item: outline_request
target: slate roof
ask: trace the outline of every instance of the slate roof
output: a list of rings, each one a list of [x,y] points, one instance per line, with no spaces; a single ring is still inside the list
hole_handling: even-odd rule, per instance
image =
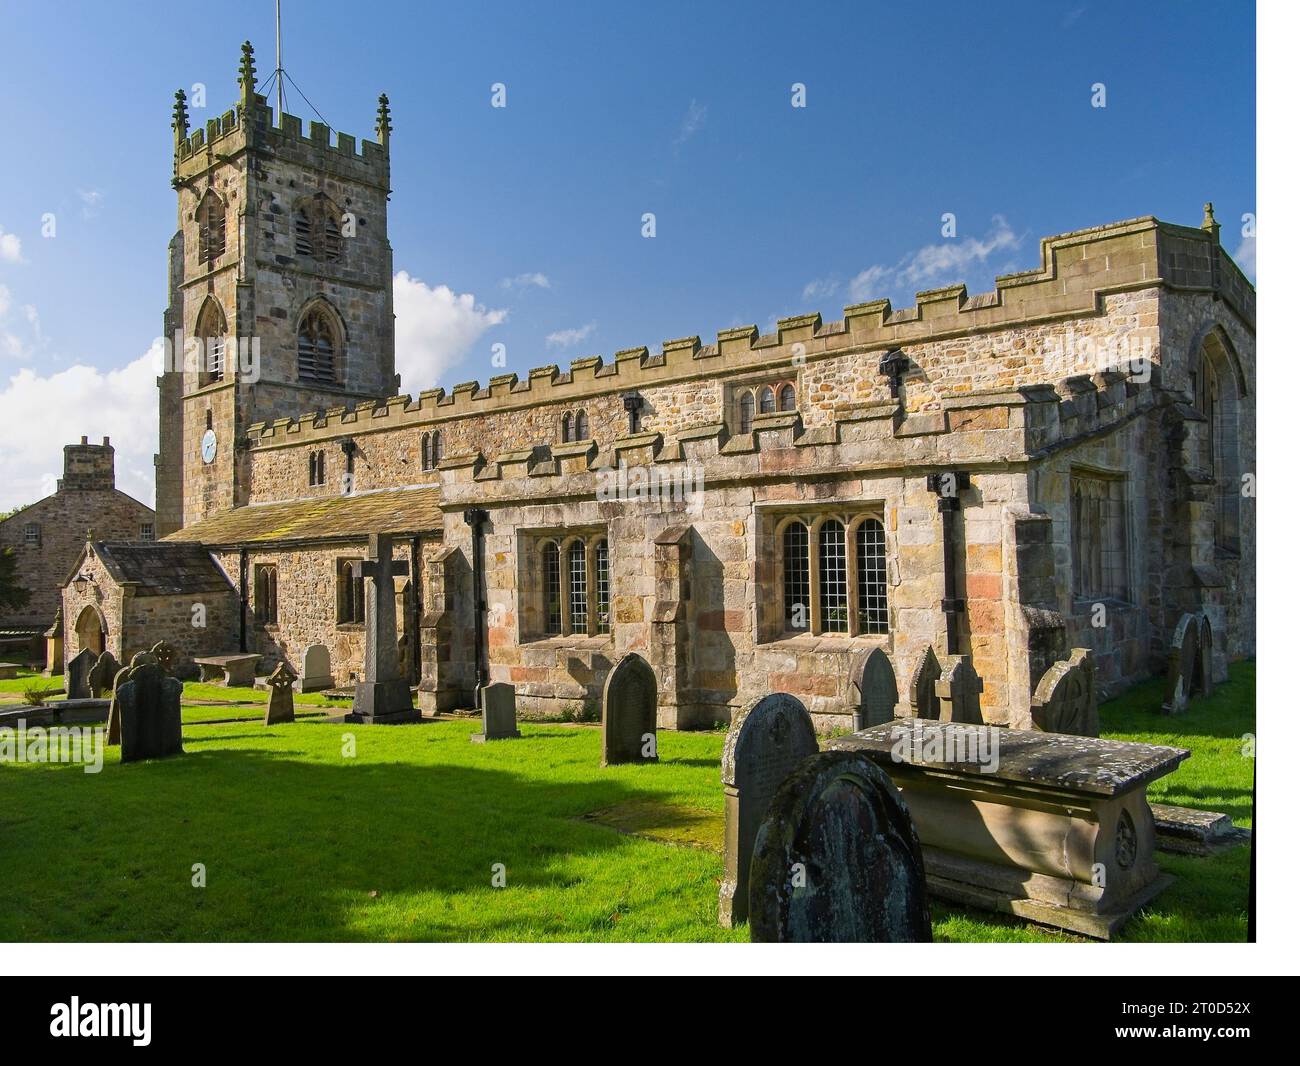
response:
[[[121,584],[133,583],[137,586],[136,595],[171,595],[175,594],[230,591],[232,587],[229,579],[204,546],[197,544],[171,544],[160,542],[94,542],[93,549],[116,583]]]
[[[437,486],[320,497],[315,499],[245,506],[189,525],[165,537],[160,543],[197,542],[212,546],[231,546],[275,542],[338,539],[363,539],[371,533],[423,534],[442,529],[441,492]]]

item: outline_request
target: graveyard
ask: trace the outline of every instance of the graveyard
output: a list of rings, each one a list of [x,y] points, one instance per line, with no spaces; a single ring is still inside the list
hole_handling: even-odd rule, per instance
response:
[[[294,694],[295,721],[264,726],[267,692],[186,682],[182,698],[183,756],[122,765],[118,747],[108,747],[99,775],[60,765],[0,764],[0,792],[9,861],[0,865],[0,939],[8,941],[749,941],[749,929],[718,924],[719,888],[724,879],[724,792],[719,775],[726,731],[659,731],[657,761],[603,765],[599,725],[519,722],[519,738],[471,744],[484,724],[479,716],[449,716],[408,726],[372,728],[336,721],[349,707],[320,693]],[[1163,682],[1142,683],[1100,709],[1103,738],[1186,748],[1191,757],[1149,787],[1150,800],[1227,813],[1238,827],[1250,827],[1253,760],[1242,756],[1243,739],[1254,732],[1254,663],[1234,664],[1229,680],[1173,718],[1160,713]],[[1243,941],[1246,935],[1249,847],[1232,847],[1207,856],[1156,852],[1159,869],[1175,880],[1115,935],[1119,942]],[[1082,942],[1088,938],[1018,918],[930,899],[933,941]],[[0,683],[0,710],[15,703],[37,679],[26,673]],[[204,886],[195,887],[195,864],[202,864]],[[344,755],[348,734],[356,754]]]

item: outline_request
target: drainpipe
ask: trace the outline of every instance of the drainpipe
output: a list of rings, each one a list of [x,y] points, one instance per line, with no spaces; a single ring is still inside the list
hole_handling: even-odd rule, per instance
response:
[[[239,636],[239,650],[242,654],[247,652],[247,616],[248,594],[248,554],[246,548],[241,548],[239,555],[240,605]]]
[[[474,627],[475,677],[476,709],[478,705],[477,698],[479,687],[486,683],[483,649],[483,618],[486,607],[483,586],[483,552],[482,525],[487,519],[487,511],[481,508],[470,508],[465,511],[464,520],[472,529],[472,568]]]
[[[410,585],[412,600],[412,609],[409,619],[412,623],[407,632],[408,644],[410,650],[409,667],[416,684],[422,683],[422,663],[421,644],[422,636],[421,621],[423,613],[421,560],[422,556],[422,537],[414,536],[410,544]]]
[[[927,488],[938,496],[937,503],[942,525],[944,580],[944,595],[940,605],[945,616],[947,655],[960,655],[958,617],[966,608],[965,600],[957,596],[956,579],[957,548],[955,529],[955,517],[960,508],[960,492],[970,488],[970,474],[965,471],[950,471],[927,475]]]

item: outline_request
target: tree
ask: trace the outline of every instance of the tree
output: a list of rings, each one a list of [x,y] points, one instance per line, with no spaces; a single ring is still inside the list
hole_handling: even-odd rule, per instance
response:
[[[0,609],[20,609],[26,606],[30,598],[30,591],[19,585],[16,569],[17,560],[12,547],[0,551]]]

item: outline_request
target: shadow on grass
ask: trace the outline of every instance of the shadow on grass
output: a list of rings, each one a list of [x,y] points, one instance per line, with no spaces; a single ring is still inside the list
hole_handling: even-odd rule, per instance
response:
[[[0,893],[13,902],[0,915],[0,940],[267,940],[599,938],[603,908],[631,894],[642,909],[660,895],[684,892],[681,870],[660,869],[644,843],[579,818],[587,811],[663,802],[673,789],[633,785],[613,773],[589,780],[564,779],[552,765],[532,766],[532,776],[503,768],[323,757],[317,741],[275,749],[230,748],[232,741],[267,740],[276,729],[186,737],[184,757],[124,766],[110,761],[98,776],[65,766],[21,772],[29,818],[0,824],[6,860],[0,872]],[[70,776],[85,776],[82,812],[68,818]],[[202,863],[207,887],[192,886],[195,863]],[[508,893],[491,884],[497,871],[505,874]]]

